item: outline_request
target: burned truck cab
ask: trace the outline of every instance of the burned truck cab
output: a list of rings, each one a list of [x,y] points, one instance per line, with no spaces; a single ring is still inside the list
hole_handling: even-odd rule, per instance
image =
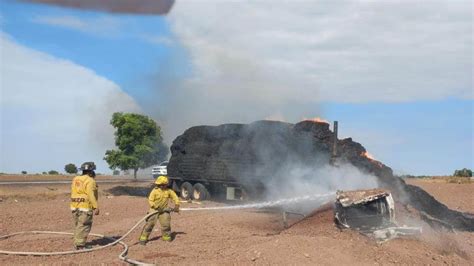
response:
[[[335,222],[341,228],[347,228],[354,229],[367,236],[375,240],[379,243],[387,241],[398,237],[419,235],[422,231],[422,227],[399,226],[395,220],[395,207],[393,198],[390,191],[382,189],[368,189],[370,190],[339,191],[336,193],[335,212]]]
[[[369,189],[371,190],[338,191],[336,195],[335,210],[335,219],[339,227],[344,228],[350,228],[357,229],[361,231],[372,231],[380,228],[384,228],[395,225],[395,220],[394,201],[391,194],[388,190],[380,189]]]

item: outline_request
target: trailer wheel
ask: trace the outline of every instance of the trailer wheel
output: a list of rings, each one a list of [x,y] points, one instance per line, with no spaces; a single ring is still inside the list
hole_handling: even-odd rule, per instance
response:
[[[184,182],[181,186],[180,194],[183,199],[187,200],[191,198],[191,195],[193,191],[193,186],[188,182]]]
[[[210,195],[208,191],[205,186],[200,183],[196,183],[193,188],[193,199],[202,201],[208,199]]]

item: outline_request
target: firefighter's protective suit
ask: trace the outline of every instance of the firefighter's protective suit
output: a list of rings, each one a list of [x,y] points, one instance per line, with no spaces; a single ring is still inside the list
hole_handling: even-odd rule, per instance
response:
[[[147,213],[158,211],[158,213],[148,218],[140,236],[139,241],[142,243],[146,243],[158,219],[161,226],[162,240],[167,241],[171,241],[171,221],[170,208],[169,210],[168,205],[170,198],[174,203],[174,211],[179,211],[179,206],[180,202],[175,192],[171,189],[167,188],[168,183],[169,184],[167,176],[159,176],[155,182],[156,187],[152,190],[148,198],[150,209]]]
[[[93,211],[98,208],[98,188],[95,180],[88,173],[80,176],[77,176],[73,179],[71,189],[71,201],[70,206],[75,226],[74,239],[74,244],[76,248],[81,248],[85,246],[87,238],[92,226],[93,215]]]

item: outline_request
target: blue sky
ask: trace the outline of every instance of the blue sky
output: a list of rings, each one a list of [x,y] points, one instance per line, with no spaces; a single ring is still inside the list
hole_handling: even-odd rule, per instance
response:
[[[463,2],[446,9],[443,5],[427,4],[411,8],[405,5],[386,2],[371,4],[356,1],[335,6],[328,3],[276,7],[269,13],[266,4],[222,3],[205,7],[177,2],[168,16],[113,15],[105,13],[61,8],[3,0],[1,7],[1,29],[6,46],[20,53],[26,65],[28,56],[42,58],[33,61],[40,65],[45,61],[67,66],[58,69],[70,69],[66,74],[58,73],[58,84],[67,84],[53,92],[79,99],[79,90],[92,96],[105,86],[121,97],[125,110],[139,110],[154,117],[163,125],[167,141],[171,141],[187,127],[200,124],[218,124],[228,122],[249,122],[261,119],[275,119],[293,122],[316,116],[340,121],[340,135],[361,142],[375,157],[401,173],[443,175],[463,167],[474,168],[472,61],[472,38],[464,36],[472,29]],[[104,150],[97,149],[90,157],[70,153],[49,138],[42,139],[28,136],[25,127],[38,122],[29,112],[35,112],[33,107],[18,113],[19,107],[12,104],[2,106],[2,152],[0,172],[41,171],[62,168],[66,163],[89,158],[100,161]],[[11,158],[10,154],[17,154],[21,149],[13,150],[20,144],[39,150],[54,146],[54,153],[47,154],[48,160],[24,166],[24,158]],[[15,99],[14,89],[2,84],[2,93],[5,100]],[[41,89],[42,79],[37,74],[24,76]],[[93,133],[101,138],[111,138],[109,128]],[[59,109],[44,111],[43,120],[61,113]],[[88,88],[79,88],[77,84],[88,84],[89,80],[97,80]],[[99,120],[107,121],[110,109],[106,109]],[[84,140],[69,139],[64,142],[81,144]],[[79,71],[84,80],[75,80],[75,71]],[[11,126],[15,120],[22,120],[17,126]],[[9,69],[8,59],[2,69]],[[102,160],[98,166],[107,169]],[[66,81],[60,81],[60,76],[68,77]],[[123,110],[117,104],[113,110]],[[104,105],[97,99],[97,106]],[[49,160],[52,166],[44,166]]]

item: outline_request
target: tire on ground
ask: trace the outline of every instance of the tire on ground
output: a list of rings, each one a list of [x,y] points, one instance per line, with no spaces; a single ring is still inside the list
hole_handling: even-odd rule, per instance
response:
[[[183,182],[180,189],[180,194],[183,199],[187,200],[192,198],[193,188],[193,186],[188,182]]]
[[[202,201],[203,200],[207,200],[210,196],[209,192],[208,191],[205,186],[200,183],[196,183],[193,187],[193,199]]]

